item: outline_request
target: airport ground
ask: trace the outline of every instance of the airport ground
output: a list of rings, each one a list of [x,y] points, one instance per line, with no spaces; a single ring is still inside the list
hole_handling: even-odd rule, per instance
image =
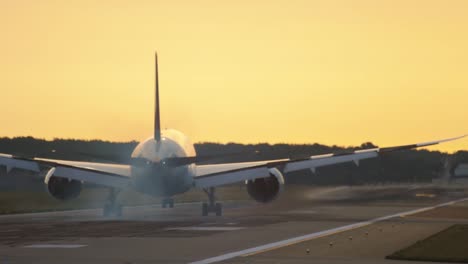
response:
[[[201,206],[199,202],[178,203],[174,209],[162,209],[159,204],[124,207],[124,217],[120,219],[105,219],[101,217],[102,211],[98,209],[6,215],[0,216],[0,263],[134,263],[325,263],[415,263],[385,259],[389,255],[453,225],[468,223],[468,201],[462,199],[468,196],[467,190],[456,187],[408,186],[396,186],[336,187],[322,188],[289,187],[277,201],[264,205],[249,201],[228,201],[224,203],[224,216],[200,217]]]

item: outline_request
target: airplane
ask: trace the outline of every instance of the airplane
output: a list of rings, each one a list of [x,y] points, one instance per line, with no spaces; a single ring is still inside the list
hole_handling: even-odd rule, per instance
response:
[[[122,205],[116,201],[117,196],[120,191],[130,188],[142,193],[162,198],[162,207],[174,207],[173,196],[186,192],[193,188],[203,189],[208,197],[208,203],[202,203],[202,215],[206,216],[212,213],[222,216],[222,205],[216,199],[215,193],[216,187],[237,183],[245,182],[247,191],[251,198],[260,203],[267,203],[273,201],[283,190],[285,181],[283,175],[289,172],[309,169],[313,171],[319,167],[342,163],[353,162],[358,165],[360,160],[373,158],[385,153],[434,145],[462,138],[467,135],[451,138],[421,143],[393,147],[365,149],[346,153],[341,153],[312,156],[302,159],[283,159],[234,163],[199,165],[197,163],[210,161],[213,157],[197,156],[194,146],[188,138],[183,133],[173,129],[161,129],[160,120],[158,62],[157,52],[155,55],[155,100],[154,133],[150,138],[138,144],[131,155],[131,164],[116,164],[23,157],[7,154],[0,154],[0,166],[5,166],[8,174],[12,169],[20,169],[35,172],[44,178],[48,193],[55,198],[61,200],[68,200],[78,197],[85,182],[103,186],[109,188],[109,195],[103,210],[104,217],[118,217],[122,215]]]

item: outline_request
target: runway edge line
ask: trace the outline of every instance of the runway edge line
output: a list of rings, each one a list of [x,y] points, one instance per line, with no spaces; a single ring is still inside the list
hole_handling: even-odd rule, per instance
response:
[[[207,264],[214,263],[234,258],[243,256],[245,257],[269,251],[283,247],[288,246],[306,241],[339,233],[362,227],[397,217],[403,217],[446,206],[461,202],[468,201],[468,197],[444,203],[433,206],[416,209],[376,218],[369,220],[335,228],[308,234],[262,245],[213,257],[189,263],[190,264]]]

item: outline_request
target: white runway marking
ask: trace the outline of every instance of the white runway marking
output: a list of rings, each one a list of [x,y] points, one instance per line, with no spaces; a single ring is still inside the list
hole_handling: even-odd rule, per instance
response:
[[[317,211],[315,210],[291,210],[293,211],[288,211],[284,213],[286,214],[317,214]]]
[[[219,227],[215,226],[194,226],[190,227],[183,227],[167,228],[164,230],[169,230],[188,231],[232,231],[237,230],[244,229],[244,227],[227,227],[223,226]]]
[[[346,231],[366,226],[378,222],[397,217],[403,217],[414,214],[454,204],[459,202],[468,201],[468,198],[461,199],[437,205],[398,213],[369,220],[339,227],[331,229],[308,234],[304,235],[259,246],[226,254],[189,263],[190,264],[208,264],[222,261],[242,256],[246,257],[252,255],[261,253],[272,250],[306,241],[327,236]]]
[[[24,246],[24,248],[38,248],[43,249],[56,248],[69,249],[85,247],[88,245],[76,244],[34,244],[32,245]]]

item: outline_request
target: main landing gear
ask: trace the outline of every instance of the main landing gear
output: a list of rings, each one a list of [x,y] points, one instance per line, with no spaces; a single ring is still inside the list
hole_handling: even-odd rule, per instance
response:
[[[165,198],[161,200],[161,204],[162,208],[168,208],[166,207],[173,208],[174,206],[174,199],[173,199],[169,197],[167,198]]]
[[[109,194],[107,203],[104,205],[103,212],[103,216],[108,217],[118,217],[122,216],[122,205],[116,202],[117,198],[118,190],[114,189],[115,188],[110,188],[109,190]]]
[[[210,189],[204,189],[205,193],[208,195],[209,203],[203,203],[202,206],[202,216],[206,216],[211,212],[215,213],[217,217],[222,215],[222,204],[220,203],[216,203],[215,192],[215,188],[213,187],[208,188]]]

